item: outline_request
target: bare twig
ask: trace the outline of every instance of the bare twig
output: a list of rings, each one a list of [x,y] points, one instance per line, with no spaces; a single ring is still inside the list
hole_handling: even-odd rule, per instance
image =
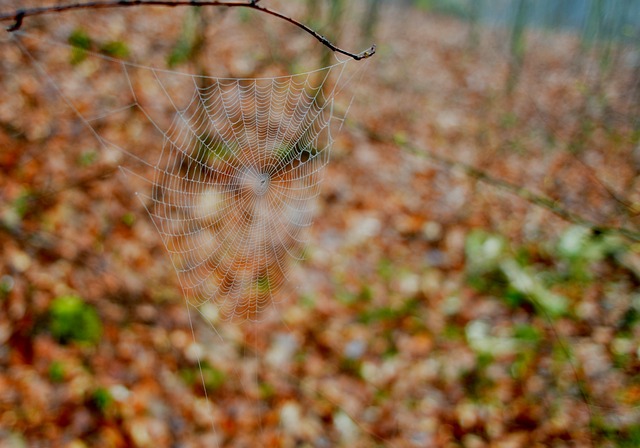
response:
[[[595,169],[575,153],[571,153],[572,157],[586,169],[590,177],[603,188],[608,195],[617,203],[619,209],[631,217],[635,217],[640,215],[640,211],[634,209],[634,204],[615,191],[613,187],[609,185],[606,181],[602,179],[596,174]]]
[[[438,155],[424,148],[419,148],[407,142],[398,142],[365,127],[361,127],[371,140],[395,144],[407,152],[432,161],[449,169],[458,169],[470,177],[499,189],[515,195],[534,205],[544,208],[566,221],[589,228],[594,232],[605,234],[614,234],[623,236],[631,240],[640,242],[640,231],[624,227],[607,226],[599,224],[566,209],[558,202],[546,196],[535,193],[528,189],[521,186],[492,176],[486,172],[467,164]]]
[[[300,28],[311,35],[324,45],[333,51],[350,57],[356,60],[365,59],[375,54],[376,49],[375,45],[359,53],[351,53],[336,46],[325,37],[306,25],[281,13],[258,4],[260,0],[238,1],[232,1],[226,2],[222,1],[172,0],[102,0],[82,3],[76,3],[56,5],[16,10],[8,13],[0,13],[0,21],[14,21],[12,25],[7,27],[7,31],[12,32],[20,29],[25,18],[42,15],[58,13],[75,10],[90,9],[108,9],[137,6],[161,6],[166,7],[199,6],[243,7],[260,11],[284,20]]]

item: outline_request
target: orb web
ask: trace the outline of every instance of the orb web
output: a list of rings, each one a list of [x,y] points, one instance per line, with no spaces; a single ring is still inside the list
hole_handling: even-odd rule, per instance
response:
[[[161,156],[155,165],[151,193],[145,201],[148,212],[155,224],[171,257],[186,297],[194,306],[211,301],[224,317],[256,317],[277,298],[287,278],[288,263],[302,256],[304,227],[311,225],[314,199],[318,194],[322,170],[328,161],[332,139],[330,129],[333,99],[323,88],[330,72],[340,65],[307,74],[267,79],[239,79],[193,78],[193,91],[188,105],[178,110],[172,123],[165,133]]]

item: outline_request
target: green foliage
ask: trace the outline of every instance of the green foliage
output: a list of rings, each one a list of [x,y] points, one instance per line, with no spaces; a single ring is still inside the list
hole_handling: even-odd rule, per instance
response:
[[[473,231],[467,236],[465,247],[466,257],[466,274],[468,284],[480,292],[500,298],[511,308],[529,307],[538,314],[546,318],[557,318],[570,312],[570,299],[580,300],[581,292],[588,285],[597,280],[598,264],[609,259],[618,262],[629,249],[627,244],[622,238],[610,235],[594,234],[590,229],[578,226],[571,226],[555,241],[543,243],[524,248],[511,248],[504,237],[479,230]],[[629,331],[638,319],[638,312],[632,307],[622,317],[619,323],[619,331]],[[522,338],[524,329],[516,338]]]
[[[579,285],[589,283],[597,280],[594,267],[597,263],[610,258],[614,259],[621,255],[629,249],[622,238],[610,235],[596,235],[589,229],[579,226],[572,226],[564,232],[556,244],[549,249],[558,268],[555,272],[548,274],[549,279],[559,283]]]
[[[87,55],[87,51],[91,49],[92,45],[92,41],[88,34],[82,29],[77,28],[69,35],[68,39],[68,43],[72,46],[70,62],[74,65],[78,64],[84,61]]]
[[[386,258],[382,258],[379,262],[377,269],[377,273],[381,279],[388,283],[393,278],[395,271],[393,261]]]
[[[97,313],[93,307],[83,302],[82,298],[70,295],[56,298],[52,303],[49,310],[49,329],[53,337],[62,343],[76,342],[86,344],[96,344],[100,339],[102,332],[102,326]]]
[[[514,332],[514,337],[519,340],[523,342],[531,344],[536,345],[540,342],[541,336],[539,330],[533,326],[526,324],[520,324],[515,327]]]
[[[568,306],[568,302],[566,298],[551,291],[547,287],[542,281],[536,270],[530,267],[522,267],[514,259],[506,259],[501,265],[501,269],[507,278],[510,286],[533,304],[536,308],[544,314],[550,317],[558,317],[566,313]]]
[[[301,305],[305,308],[311,309],[315,308],[316,304],[316,299],[313,295],[307,294],[305,294],[301,296],[299,301]]]
[[[358,318],[358,321],[365,324],[369,324],[376,321],[383,321],[394,320],[401,316],[400,310],[397,310],[391,307],[381,307],[379,308],[373,308],[369,310],[365,310]]]
[[[180,370],[179,375],[185,383],[191,386],[200,386],[200,380],[202,380],[207,391],[212,392],[222,387],[226,380],[226,375],[220,370],[211,365],[207,362],[202,362],[200,367],[193,367]]]
[[[91,165],[96,162],[98,158],[98,154],[96,151],[92,150],[87,150],[89,151],[85,151],[80,155],[78,156],[77,163],[82,167],[86,167]]]
[[[276,388],[271,384],[267,382],[260,382],[259,387],[260,398],[263,400],[269,400],[274,397],[276,396]]]
[[[261,294],[268,294],[271,290],[271,282],[269,276],[266,274],[259,276],[256,282],[256,288],[258,293]]]
[[[339,291],[336,297],[338,301],[345,305],[350,305],[365,304],[370,302],[372,298],[373,293],[368,285],[363,285],[358,293],[354,293],[344,290]]]
[[[5,275],[1,277],[0,278],[0,298],[5,298],[10,292],[13,288],[14,283],[15,283],[14,279],[10,276],[9,275]]]
[[[23,219],[29,208],[30,203],[33,197],[31,193],[27,190],[23,190],[17,198],[13,201],[11,205],[11,209],[20,220]]]
[[[205,134],[201,138],[197,152],[195,155],[195,159],[201,164],[210,166],[219,161],[227,162],[234,158],[234,151],[224,142],[211,134]]]
[[[346,357],[343,357],[340,361],[340,370],[345,373],[357,377],[361,377],[362,360]]]
[[[59,361],[53,361],[50,365],[48,371],[49,377],[51,381],[55,383],[59,383],[64,380],[65,372],[64,365]]]
[[[504,291],[503,300],[508,304],[510,308],[516,308],[520,307],[527,302],[527,296],[521,292],[509,287]]]
[[[640,323],[640,310],[636,307],[632,306],[625,312],[622,318],[618,323],[618,327],[621,333],[630,333],[634,327]]]
[[[275,156],[278,161],[282,161],[291,160],[293,159],[294,147],[292,146],[283,145],[275,149],[274,152]]]
[[[82,49],[89,50],[92,45],[92,41],[88,34],[84,30],[80,28],[76,28],[68,37],[68,43],[73,46]]]
[[[602,417],[596,416],[591,420],[591,427],[594,434],[599,436],[605,440],[613,443],[616,448],[636,448],[640,446],[640,424],[637,423],[621,428],[612,425],[606,422]]]
[[[487,391],[493,386],[493,382],[487,375],[487,368],[495,361],[492,355],[488,353],[481,353],[476,355],[476,363],[475,367],[464,372],[461,378],[463,386],[470,397],[475,400],[480,400],[487,396]]]
[[[318,155],[318,149],[308,144],[304,146],[301,144],[297,144],[290,146],[283,146],[276,149],[275,152],[276,159],[280,162],[290,163],[294,160],[299,160],[304,162],[317,155]]]
[[[504,237],[497,235],[493,235],[481,230],[474,230],[468,234],[465,243],[465,251],[467,259],[467,269],[472,273],[477,274],[488,273],[496,270],[507,252],[507,243]]]
[[[518,116],[516,113],[512,112],[505,112],[500,118],[500,126],[501,128],[506,130],[515,128],[518,124]]]
[[[465,334],[468,345],[479,355],[494,356],[501,356],[515,353],[518,348],[518,342],[513,338],[502,336],[493,336],[490,324],[482,320],[475,320],[468,323],[465,329]]]
[[[219,389],[223,385],[226,380],[225,374],[221,371],[212,366],[206,363],[202,367],[202,373],[204,380],[205,386],[208,391],[213,391]]]
[[[32,192],[27,188],[23,188],[17,197],[14,198],[2,212],[0,218],[4,225],[9,228],[14,229],[20,228],[23,220],[27,214],[33,210],[34,196]],[[5,287],[14,283],[10,280],[6,279]]]
[[[211,157],[212,156],[220,160],[228,161],[234,157],[234,151],[227,145],[222,142],[215,142],[215,144],[210,145],[208,149]]]
[[[123,224],[124,224],[128,227],[132,227],[134,224],[136,219],[135,218],[135,214],[132,212],[128,212],[123,215],[121,219]]]
[[[557,317],[566,313],[568,306],[568,302],[566,298],[551,291],[543,281],[539,271],[533,266],[523,265],[522,260],[526,261],[526,257],[512,253],[503,237],[477,230],[470,233],[467,238],[465,245],[465,249],[467,261],[467,277],[470,284],[478,290],[501,296],[511,307],[521,306],[524,302],[529,302],[540,312],[551,317]]]
[[[405,145],[410,142],[409,141],[408,137],[405,131],[396,131],[393,136],[393,140],[396,145],[401,146]]]
[[[184,63],[190,61],[195,57],[203,43],[203,38],[202,21],[200,9],[197,7],[188,9],[185,15],[181,33],[177,41],[167,58],[167,65],[171,68]]]
[[[408,316],[413,315],[415,310],[420,303],[416,300],[411,299],[406,301],[399,307],[394,307],[386,306],[374,308],[368,308],[358,315],[358,321],[365,324],[370,324],[374,322],[396,321]]]
[[[119,41],[111,41],[101,45],[99,51],[103,54],[111,57],[118,58],[125,58],[129,56],[130,52],[129,48],[125,42]]]
[[[515,361],[511,365],[509,371],[512,377],[517,380],[524,378],[529,371],[535,357],[535,353],[529,350],[527,351],[517,352]]]
[[[528,324],[521,324],[516,326],[513,332],[513,338],[517,341],[519,349],[517,350],[516,357],[510,368],[511,376],[515,379],[523,378],[530,370],[530,368],[536,358],[537,348],[542,340],[542,336],[537,328]]]
[[[583,260],[588,261],[596,261],[604,259],[607,256],[615,253],[624,250],[624,243],[619,237],[611,236],[595,235],[589,228],[578,226],[571,227],[563,234],[558,243],[557,255],[571,261]]]
[[[102,43],[96,43],[83,28],[76,28],[68,37],[67,42],[72,46],[70,59],[71,65],[76,65],[81,63],[86,59],[88,51],[96,51],[107,56],[117,58],[125,58],[129,56],[130,52],[129,48],[126,43],[119,41],[109,41]]]
[[[106,414],[112,404],[113,404],[114,400],[110,392],[106,388],[100,387],[93,392],[91,398],[91,402],[102,414]]]
[[[192,50],[192,46],[188,40],[180,38],[173,48],[167,59],[167,65],[172,68],[187,61],[191,58]]]
[[[450,341],[461,341],[464,337],[463,329],[461,326],[454,323],[447,323],[444,328],[440,335],[443,340]]]

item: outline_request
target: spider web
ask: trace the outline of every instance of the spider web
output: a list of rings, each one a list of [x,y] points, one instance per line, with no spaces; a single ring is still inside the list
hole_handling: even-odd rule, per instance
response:
[[[178,110],[170,127],[166,130],[161,154],[156,164],[150,195],[143,198],[147,209],[169,252],[187,299],[195,306],[210,301],[217,306],[224,317],[243,316],[254,318],[269,306],[287,278],[287,266],[290,259],[300,259],[303,246],[302,230],[311,224],[313,200],[317,195],[323,167],[328,163],[331,144],[332,92],[326,95],[322,88],[333,67],[318,72],[273,79],[249,79],[239,80],[208,78],[198,87],[195,77],[193,93],[187,106]]]
[[[113,149],[138,161],[137,168],[122,168],[152,220],[170,256],[186,299],[196,307],[211,303],[221,318],[258,319],[265,310],[283,298],[294,285],[288,285],[288,271],[293,260],[302,260],[304,253],[304,229],[311,224],[324,166],[328,163],[333,141],[331,127],[339,118],[334,115],[334,102],[347,61],[306,73],[268,78],[221,78],[193,75],[138,65],[92,53],[91,63],[95,65],[85,70],[75,70],[71,78],[57,80],[52,72],[41,70],[90,129],[106,150]],[[117,73],[110,85],[93,86],[91,73]],[[126,126],[143,129],[135,135],[120,130]],[[45,42],[55,49],[70,50],[65,44]],[[100,91],[97,98],[86,99],[85,91]],[[56,61],[47,61],[46,66],[55,66]],[[47,53],[36,58],[55,57]],[[23,40],[33,36],[21,34]],[[23,42],[19,44],[30,55]]]

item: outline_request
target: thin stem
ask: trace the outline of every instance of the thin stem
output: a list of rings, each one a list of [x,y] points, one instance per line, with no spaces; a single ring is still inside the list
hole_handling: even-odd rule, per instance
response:
[[[77,3],[48,6],[15,10],[7,13],[0,13],[0,21],[14,21],[12,25],[8,27],[7,31],[12,32],[20,29],[25,18],[42,15],[58,13],[75,10],[90,9],[107,9],[137,6],[157,6],[170,7],[195,6],[243,7],[260,11],[284,20],[300,28],[311,35],[324,45],[333,51],[350,57],[356,60],[365,59],[375,54],[376,49],[375,45],[359,53],[351,53],[336,46],[325,37],[306,25],[277,11],[259,5],[257,0],[223,2],[225,1],[167,0],[102,0],[83,3]]]

